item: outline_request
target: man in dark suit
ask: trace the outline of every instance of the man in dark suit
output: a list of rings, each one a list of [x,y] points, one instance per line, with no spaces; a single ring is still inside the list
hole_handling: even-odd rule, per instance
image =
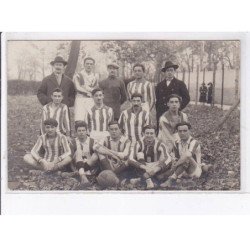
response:
[[[37,95],[39,101],[43,106],[47,104],[52,101],[51,96],[54,90],[54,89],[59,88],[62,90],[63,94],[63,98],[62,103],[66,104],[68,107],[72,107],[74,105],[75,97],[75,90],[74,85],[72,80],[64,74],[64,70],[67,63],[62,57],[58,56],[50,64],[52,65],[53,69],[53,73],[42,80],[42,83],[38,90]]]
[[[185,108],[188,103],[189,103],[190,99],[189,93],[186,86],[184,82],[179,80],[174,76],[175,72],[178,67],[178,65],[174,64],[170,61],[165,62],[165,66],[161,71],[165,73],[165,79],[159,83],[156,87],[156,107],[157,125],[157,129],[159,124],[159,119],[162,114],[168,110],[167,101],[168,103],[168,97],[172,94],[176,94],[182,98],[182,100],[180,110]]]

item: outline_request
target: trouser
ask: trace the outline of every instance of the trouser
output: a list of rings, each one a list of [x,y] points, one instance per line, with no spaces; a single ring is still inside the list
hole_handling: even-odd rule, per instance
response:
[[[74,121],[78,121],[81,120],[87,122],[87,116],[88,110],[92,108],[94,104],[94,102],[92,98],[91,97],[87,97],[77,94],[79,95],[76,95],[74,107]]]
[[[28,166],[33,168],[34,169],[40,170],[44,170],[43,166],[39,163],[38,162],[31,154],[27,154],[24,156],[24,160],[28,165]],[[69,164],[72,160],[73,159],[69,156],[67,157],[66,157],[61,161],[59,162],[60,166],[61,167],[63,167],[60,170],[68,171],[72,169],[70,168]],[[52,162],[48,162],[48,165],[53,165],[50,163],[54,163]]]

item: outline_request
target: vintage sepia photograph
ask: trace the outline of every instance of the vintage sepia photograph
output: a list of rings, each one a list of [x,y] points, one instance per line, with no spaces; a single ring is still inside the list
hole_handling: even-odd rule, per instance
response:
[[[241,190],[240,133],[240,110],[241,40],[73,40],[6,40],[7,97],[8,191],[100,191],[106,190],[119,191],[222,191],[226,190],[237,191]]]

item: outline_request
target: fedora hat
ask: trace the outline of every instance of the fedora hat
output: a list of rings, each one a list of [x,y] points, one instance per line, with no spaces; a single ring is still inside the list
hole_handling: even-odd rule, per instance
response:
[[[65,67],[66,64],[67,66],[67,61],[64,60],[61,56],[57,56],[57,58],[56,56],[54,60],[49,63],[52,65],[54,65],[56,63],[63,63]]]
[[[165,67],[160,70],[163,72],[165,72],[167,68],[172,68],[177,69],[179,66],[175,64],[174,65],[171,61],[167,61],[165,64]]]
[[[108,67],[112,66],[113,67],[117,69],[119,69],[119,65],[115,62],[110,62],[112,63],[108,63],[107,66]]]

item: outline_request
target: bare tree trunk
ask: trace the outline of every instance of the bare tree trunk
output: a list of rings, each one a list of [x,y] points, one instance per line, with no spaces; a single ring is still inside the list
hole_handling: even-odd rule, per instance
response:
[[[66,75],[72,79],[75,72],[78,60],[80,49],[80,47],[81,41],[75,40],[71,42],[71,47],[69,55],[68,62],[65,72]]]
[[[121,62],[121,66],[119,71],[121,74],[120,76],[123,80],[125,77],[125,60],[122,59]]]
[[[236,109],[240,102],[240,99],[238,99],[230,109],[219,123],[216,128],[215,131],[216,129],[216,131],[220,129],[229,117],[232,112]]]
[[[214,106],[215,102],[215,86],[216,82],[215,84],[216,78],[216,64],[214,63],[213,75],[213,79],[212,94],[212,106]]]
[[[199,65],[197,65],[197,71],[196,86],[196,92],[195,101],[195,105],[197,105],[198,99],[198,93],[199,79]]]

